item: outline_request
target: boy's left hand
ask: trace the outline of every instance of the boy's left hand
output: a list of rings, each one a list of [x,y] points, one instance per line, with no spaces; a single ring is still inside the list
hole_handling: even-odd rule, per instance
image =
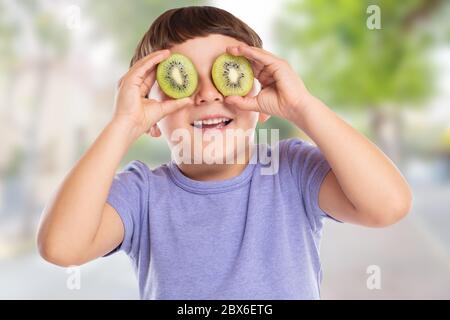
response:
[[[294,122],[299,120],[311,96],[300,78],[285,59],[283,60],[260,48],[248,46],[238,46],[236,47],[228,47],[227,52],[233,55],[246,57],[252,65],[255,77],[260,82],[262,87],[260,93],[253,97],[247,96],[243,97],[237,96],[230,96],[225,98],[226,103],[244,110],[258,111],[266,114],[278,116]]]

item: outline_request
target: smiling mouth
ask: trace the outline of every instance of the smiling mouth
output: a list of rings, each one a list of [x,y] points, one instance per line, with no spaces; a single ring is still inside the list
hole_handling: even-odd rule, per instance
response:
[[[210,118],[201,120],[197,120],[190,124],[194,127],[201,129],[220,129],[225,127],[230,124],[233,120],[233,119],[225,117],[218,117],[214,118]]]

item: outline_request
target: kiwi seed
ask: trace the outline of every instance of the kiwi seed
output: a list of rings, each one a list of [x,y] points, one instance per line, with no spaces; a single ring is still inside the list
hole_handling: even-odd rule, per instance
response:
[[[212,79],[217,89],[225,96],[237,95],[238,96],[245,96],[253,88],[254,76],[250,62],[244,56],[234,56],[226,53],[219,56],[215,61],[212,68]]]
[[[157,68],[157,76],[156,78],[159,85],[163,92],[169,97],[177,99],[187,97],[193,94],[197,87],[198,83],[198,75],[194,65],[193,64],[190,59],[183,55],[176,53],[160,63]]]

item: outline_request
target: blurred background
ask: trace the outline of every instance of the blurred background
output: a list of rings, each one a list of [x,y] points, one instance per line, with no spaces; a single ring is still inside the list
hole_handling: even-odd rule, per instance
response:
[[[65,175],[110,119],[117,80],[126,70],[136,45],[153,20],[164,11],[175,6],[208,4],[224,8],[246,22],[260,34],[266,49],[289,60],[304,80],[308,88],[347,121],[375,142],[397,165],[411,184],[414,192],[414,205],[410,216],[393,226],[385,229],[372,229],[327,222],[321,249],[324,277],[321,294],[324,299],[450,299],[450,2],[442,0],[368,1],[363,0],[205,1],[170,1],[156,0],[134,1],[106,0],[89,1],[79,0],[0,0],[0,299],[107,299],[138,298],[137,284],[128,258],[122,253],[81,266],[81,288],[73,291],[67,285],[69,274],[66,269],[49,265],[38,256],[34,239],[38,220],[43,207]],[[169,151],[162,139],[142,137],[131,148],[122,165],[133,159],[141,159],[153,168],[169,159]],[[279,128],[282,138],[297,136],[308,139],[302,132],[283,120],[272,118],[264,127]],[[370,290],[367,285],[368,266],[379,266],[381,288]],[[377,26],[377,14],[381,23]]]

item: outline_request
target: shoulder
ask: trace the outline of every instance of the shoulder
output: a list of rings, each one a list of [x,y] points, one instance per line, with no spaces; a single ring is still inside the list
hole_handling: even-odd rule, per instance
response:
[[[124,167],[122,171],[123,172],[130,172],[143,173],[147,174],[150,169],[149,168],[145,163],[139,160],[135,160],[128,162]]]
[[[281,166],[285,165],[290,166],[294,163],[298,162],[299,158],[303,158],[312,152],[316,152],[318,148],[310,142],[303,140],[299,138],[290,138],[281,140],[272,148],[272,153],[275,152],[278,154],[279,161]]]
[[[152,169],[145,163],[140,160],[133,160],[126,164],[120,172],[123,173],[137,176],[148,179],[152,177],[163,176],[167,176],[169,173],[169,169],[167,164],[163,164],[156,167]]]
[[[124,183],[130,183],[148,186],[154,180],[169,179],[169,170],[168,165],[164,164],[156,167],[152,169],[145,163],[139,160],[133,160],[128,163],[116,174],[115,178],[116,182],[118,180]]]
[[[320,150],[316,145],[311,142],[297,138],[288,138],[290,139],[280,140],[279,145],[280,158],[284,158],[290,161],[294,160],[298,160],[298,158],[302,158],[304,160],[314,160],[308,158],[322,158],[322,154]]]
[[[133,160],[125,165],[122,170],[119,171],[116,175],[115,179],[124,180],[129,180],[140,181],[145,183],[148,179],[150,170],[148,166],[144,163],[141,161],[137,160]]]
[[[168,165],[164,164],[152,169],[145,163],[139,160],[133,160],[125,165],[114,177],[110,193],[113,195],[121,195],[120,197],[125,200],[130,201],[138,197],[148,198],[152,192],[152,190],[156,190],[160,191],[165,190],[170,187],[170,182],[171,180]]]
[[[286,139],[279,141],[279,145],[280,153],[286,155],[284,156],[301,151],[304,151],[315,147],[313,144],[308,141],[300,139],[301,138],[293,138]]]
[[[305,147],[311,146],[311,144],[298,138],[289,138],[267,144],[258,144],[257,153],[257,163],[261,170],[257,170],[263,175],[271,175],[271,176],[288,174],[291,172],[293,164],[299,163],[296,160],[299,156],[306,151]]]
[[[156,184],[171,180],[171,175],[170,171],[169,164],[164,164],[151,168],[145,163],[139,160],[133,160],[124,166],[123,170],[115,177],[121,178],[119,177],[123,176],[134,181],[138,181],[143,184],[148,185]]]
[[[323,154],[319,148],[311,142],[297,138],[291,138],[279,141],[278,149],[280,160],[280,168],[284,168],[298,178],[304,177],[314,173],[319,167],[327,165],[327,162]]]

